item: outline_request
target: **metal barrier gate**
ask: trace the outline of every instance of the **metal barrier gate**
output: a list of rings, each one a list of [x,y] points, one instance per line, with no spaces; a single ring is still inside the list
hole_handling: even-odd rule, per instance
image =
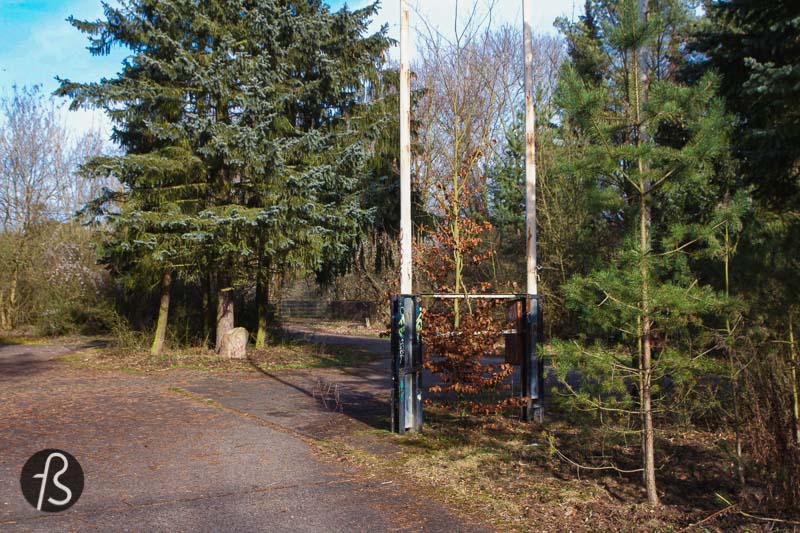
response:
[[[505,333],[506,348],[505,355],[507,363],[521,366],[522,389],[521,396],[528,399],[522,410],[522,420],[542,422],[543,418],[544,367],[543,360],[539,355],[538,348],[543,329],[543,318],[541,298],[537,295],[475,295],[422,294],[418,295],[390,295],[392,370],[392,397],[391,408],[392,431],[396,433],[414,432],[422,429],[422,366],[423,362],[422,321],[420,299],[425,298],[458,299],[462,298],[479,299],[508,299],[507,315],[514,328]]]

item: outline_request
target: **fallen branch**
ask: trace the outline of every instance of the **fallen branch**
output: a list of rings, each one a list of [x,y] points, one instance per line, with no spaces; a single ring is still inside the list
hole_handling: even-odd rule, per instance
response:
[[[682,529],[677,532],[681,533],[709,522],[723,515],[728,514],[735,511],[739,504],[731,504],[726,507],[720,510],[713,513],[707,517],[695,523],[689,525]]]
[[[794,525],[800,525],[800,521],[795,521],[786,519],[782,519],[769,517],[765,517],[751,514],[746,512],[742,510],[739,510],[738,513],[743,516],[748,518],[775,523],[780,523]],[[733,504],[728,500],[715,491],[715,495],[722,500],[722,501],[730,506],[734,506],[739,504]]]
[[[562,453],[554,444],[554,438],[548,435],[548,439],[551,450],[563,460],[569,463],[577,468],[579,473],[581,469],[596,471],[607,470],[612,470],[624,474],[643,472],[643,468],[631,469],[622,469],[613,464],[602,466],[591,466],[579,464]]]

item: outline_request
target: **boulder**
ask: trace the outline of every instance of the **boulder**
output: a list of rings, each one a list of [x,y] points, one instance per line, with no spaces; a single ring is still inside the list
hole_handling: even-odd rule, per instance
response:
[[[223,335],[218,352],[220,357],[232,359],[242,359],[246,358],[246,351],[249,338],[249,333],[244,327],[238,327],[232,329]]]

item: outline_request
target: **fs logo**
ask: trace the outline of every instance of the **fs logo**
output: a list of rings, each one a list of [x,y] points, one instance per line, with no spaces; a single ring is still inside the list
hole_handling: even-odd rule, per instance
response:
[[[84,486],[84,473],[78,461],[70,454],[64,451],[55,449],[45,449],[34,454],[24,465],[20,478],[22,492],[27,501],[39,511],[50,512],[64,511],[73,505],[81,496]]]

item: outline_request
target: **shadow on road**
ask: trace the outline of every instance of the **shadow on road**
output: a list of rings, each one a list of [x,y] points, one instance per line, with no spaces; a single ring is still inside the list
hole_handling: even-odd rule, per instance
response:
[[[391,380],[388,373],[388,360],[377,360],[362,367],[350,368],[320,369],[308,372],[298,372],[279,376],[265,370],[248,356],[248,363],[262,375],[280,384],[311,398],[321,407],[327,410],[336,411],[376,429],[389,429],[390,390]],[[317,343],[317,339],[307,339]],[[382,366],[387,367],[384,373]]]
[[[55,358],[67,355],[87,349],[106,346],[107,342],[98,340],[71,346],[55,346],[13,343],[4,342],[0,344],[0,381],[15,379],[19,377],[33,375],[52,367]]]

